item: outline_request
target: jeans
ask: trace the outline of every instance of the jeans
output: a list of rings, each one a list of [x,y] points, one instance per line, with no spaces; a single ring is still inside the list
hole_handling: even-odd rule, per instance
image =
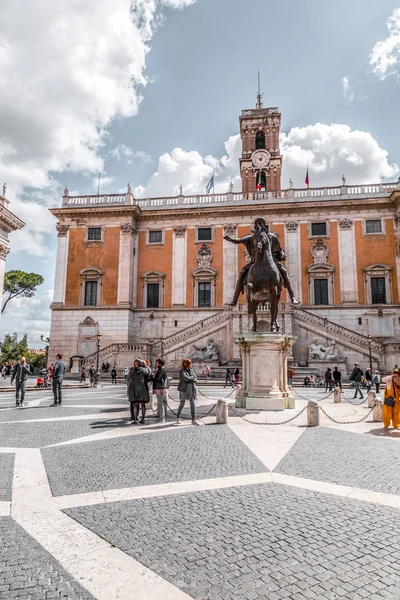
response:
[[[167,390],[163,390],[159,389],[161,390],[155,390],[155,392],[157,399],[157,414],[158,418],[164,421],[166,420],[167,416]]]
[[[58,404],[61,405],[62,401],[62,386],[63,380],[61,379],[53,379],[52,388],[53,388],[54,404]]]
[[[26,381],[19,381],[21,382],[16,381],[16,403],[19,403],[19,396],[21,391],[21,403],[23,403],[25,395]]]
[[[375,384],[376,388],[376,393],[378,394],[380,390],[380,384],[378,383]]]
[[[363,398],[363,395],[361,389],[361,382],[355,381],[355,393],[354,398],[356,398],[358,393],[360,394],[360,398]]]
[[[187,399],[189,399],[190,405],[191,415],[192,421],[196,421],[195,404],[194,399],[192,395],[190,398],[185,397],[187,398],[180,399],[180,404],[177,413],[177,419],[179,419],[186,402]]]

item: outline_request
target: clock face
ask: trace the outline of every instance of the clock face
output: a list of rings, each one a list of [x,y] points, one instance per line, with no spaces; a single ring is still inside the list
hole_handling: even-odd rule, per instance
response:
[[[268,151],[266,150],[257,150],[253,153],[252,158],[252,163],[255,168],[263,168],[267,167],[270,161],[270,155]]]

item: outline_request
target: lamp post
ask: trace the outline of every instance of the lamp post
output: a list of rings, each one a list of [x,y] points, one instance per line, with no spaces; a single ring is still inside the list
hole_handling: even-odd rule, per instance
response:
[[[370,333],[368,336],[368,342],[369,360],[369,367],[372,372],[372,352],[371,354],[372,339]]]
[[[99,387],[100,385],[100,373],[99,369],[100,349],[101,334],[100,331],[97,334],[97,356],[96,373],[94,387]]]
[[[162,336],[161,339],[161,356],[163,356],[164,352],[164,336]]]
[[[46,364],[45,365],[47,369],[48,361],[48,355],[49,351],[50,337],[46,337],[42,334],[40,337],[41,341],[45,341],[46,342],[45,353],[45,360]]]

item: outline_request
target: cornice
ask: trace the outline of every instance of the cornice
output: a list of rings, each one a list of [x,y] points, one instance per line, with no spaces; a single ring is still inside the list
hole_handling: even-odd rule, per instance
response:
[[[142,209],[136,205],[115,205],[113,206],[97,205],[92,206],[73,206],[54,208],[50,208],[49,210],[53,215],[59,219],[66,218],[76,219],[77,218],[90,218],[94,216],[108,216],[113,214],[117,214],[124,217],[125,215],[137,218],[141,215]]]
[[[0,221],[8,227],[9,231],[13,231],[21,229],[25,226],[25,223],[15,215],[2,205],[0,208]]]

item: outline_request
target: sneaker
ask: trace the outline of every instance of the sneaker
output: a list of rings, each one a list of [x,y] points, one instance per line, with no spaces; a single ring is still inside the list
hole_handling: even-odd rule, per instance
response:
[[[126,423],[129,425],[131,425],[135,423],[135,421],[134,420],[130,420]]]
[[[177,419],[176,424],[176,425],[180,425],[181,423],[180,419]]]
[[[195,420],[190,423],[194,426],[198,426],[201,424]]]
[[[20,406],[19,402],[16,402],[16,406],[15,404],[16,408]]]
[[[50,405],[51,407],[58,406],[58,404],[54,402]]]
[[[157,421],[157,423],[164,423],[166,422],[165,418],[159,418]]]
[[[60,402],[59,401],[58,406],[61,406],[62,404],[62,402]]]
[[[145,419],[142,418],[139,422],[141,424],[145,424]]]

